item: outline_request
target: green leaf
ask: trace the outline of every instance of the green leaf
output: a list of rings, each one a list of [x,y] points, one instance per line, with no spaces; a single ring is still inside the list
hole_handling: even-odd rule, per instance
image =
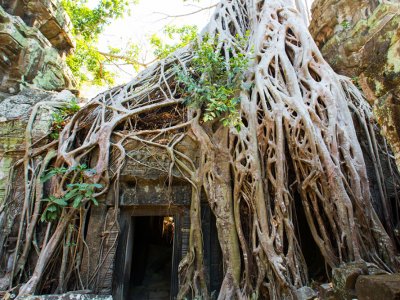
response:
[[[45,182],[49,180],[52,177],[59,174],[65,174],[67,172],[67,168],[63,167],[59,167],[61,168],[54,168],[47,170],[48,172],[46,173],[40,178],[41,182]]]
[[[81,184],[77,184],[77,186],[80,192],[81,191],[86,191],[89,187],[90,185],[86,183],[79,183]]]
[[[90,200],[92,201],[95,206],[98,206],[99,203],[98,202],[93,196]]]
[[[54,203],[62,207],[68,206],[66,205],[68,204],[64,199],[60,198],[58,199],[53,200],[53,204]]]
[[[53,212],[57,211],[57,207],[54,205],[49,205],[48,207],[47,205],[46,211]]]
[[[56,220],[58,216],[58,213],[56,212],[51,212],[47,213],[47,219],[51,221]]]
[[[73,203],[73,207],[76,208],[78,208],[80,205],[83,198],[83,196],[84,195],[80,194],[74,199]]]
[[[55,174],[54,172],[50,172],[40,177],[40,181],[44,183],[45,182],[47,182],[50,178],[54,176]]]
[[[78,190],[74,189],[71,190],[65,194],[64,199],[67,200],[68,200],[74,197],[78,194]]]

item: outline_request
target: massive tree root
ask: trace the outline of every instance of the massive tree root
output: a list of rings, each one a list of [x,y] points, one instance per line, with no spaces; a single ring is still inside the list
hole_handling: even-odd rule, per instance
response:
[[[266,298],[275,299],[294,298],[296,289],[309,283],[307,267],[300,243],[295,212],[295,201],[301,201],[312,236],[327,265],[332,268],[344,262],[367,260],[391,272],[398,268],[393,244],[373,209],[364,159],[351,117],[351,110],[363,125],[369,138],[372,154],[378,157],[368,125],[371,118],[370,110],[361,95],[348,79],[338,76],[325,62],[307,30],[302,17],[288,0],[261,1],[229,0],[219,3],[213,18],[198,39],[205,35],[219,40],[217,50],[228,59],[234,48],[249,56],[250,62],[245,81],[252,87],[241,91],[240,115],[242,122],[240,131],[223,125],[217,120],[203,123],[200,110],[184,107],[176,79],[177,65],[186,70],[193,57],[193,48],[182,49],[146,70],[130,83],[99,95],[73,116],[62,132],[57,145],[53,142],[38,149],[30,145],[24,158],[27,182],[23,218],[16,254],[12,285],[28,280],[20,289],[20,295],[38,292],[46,279],[45,270],[53,270],[56,253],[62,259],[58,285],[60,292],[67,284],[78,289],[86,287],[79,275],[80,263],[87,248],[82,228],[90,202],[79,209],[64,208],[60,221],[50,223],[33,273],[25,279],[26,258],[33,242],[32,231],[39,226],[37,218],[44,187],[37,179],[50,162],[57,167],[72,167],[86,162],[97,172],[85,174],[85,181],[104,185],[95,196],[100,200],[110,189],[116,191],[116,205],[118,209],[119,175],[126,161],[126,147],[153,147],[169,154],[171,179],[173,170],[177,170],[192,187],[190,248],[180,265],[180,298],[187,296],[209,298],[203,267],[203,256],[200,214],[200,193],[204,190],[217,223],[218,236],[224,260],[224,277],[218,299]],[[179,143],[188,136],[199,145],[200,160],[193,160],[179,149]],[[50,193],[64,196],[71,173],[53,178]],[[237,38],[245,35],[250,32],[247,46],[239,45]],[[59,245],[72,241],[75,245],[68,249]],[[388,199],[382,198],[386,208]],[[54,148],[58,151],[54,161]],[[390,222],[384,225],[390,229]]]

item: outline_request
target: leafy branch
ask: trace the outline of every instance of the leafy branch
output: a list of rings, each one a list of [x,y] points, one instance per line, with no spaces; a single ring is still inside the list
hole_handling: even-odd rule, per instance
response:
[[[69,16],[72,23],[72,33],[76,41],[76,47],[74,52],[67,57],[67,63],[75,77],[77,78],[80,84],[90,80],[93,84],[100,85],[106,83],[113,84],[113,73],[104,68],[104,64],[107,60],[99,51],[97,45],[98,37],[110,23],[114,20],[122,17],[125,13],[129,13],[129,4],[138,2],[134,0],[98,0],[95,7],[89,7],[88,0],[62,0],[61,4]]]
[[[217,49],[217,37],[213,39],[205,37],[202,42],[196,45],[194,51],[194,57],[188,70],[184,70],[178,66],[177,75],[177,80],[182,86],[182,92],[186,104],[190,106],[203,109],[203,121],[206,122],[219,118],[224,126],[233,126],[240,131],[241,121],[239,113],[240,95],[241,88],[246,88],[246,84],[243,81],[244,77],[244,73],[248,66],[249,60],[248,55],[243,54],[240,50],[241,45],[244,44],[249,35],[242,37],[237,37],[238,45],[235,49],[231,49],[228,58],[222,55]]]
[[[68,105],[58,110],[51,115],[52,119],[51,134],[50,133],[51,138],[56,139],[59,137],[59,134],[66,124],[69,118],[73,115],[78,111],[80,110],[80,106],[75,99],[68,103]]]
[[[55,195],[51,195],[47,198],[41,200],[47,203],[41,216],[41,222],[49,222],[57,220],[60,216],[63,209],[67,207],[71,207],[76,210],[86,203],[90,202],[97,206],[98,202],[94,196],[96,189],[101,189],[103,185],[95,183],[85,183],[83,173],[95,174],[95,170],[88,168],[86,164],[81,164],[68,169],[64,167],[50,169],[41,177],[41,181],[45,182],[49,180],[54,176],[63,175],[70,173],[69,177],[72,182],[66,185],[67,189],[65,193],[60,197],[56,197]]]

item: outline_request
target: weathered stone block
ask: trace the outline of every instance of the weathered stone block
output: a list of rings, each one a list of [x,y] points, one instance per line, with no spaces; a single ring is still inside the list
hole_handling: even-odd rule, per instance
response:
[[[20,17],[28,26],[31,26],[39,29],[43,35],[47,38],[54,47],[63,52],[67,52],[75,46],[71,33],[72,25],[69,17],[64,10],[59,0],[0,0],[0,4],[8,14]]]
[[[26,129],[31,112],[33,107],[38,104],[36,118],[31,130],[32,142],[46,142],[44,138],[49,133],[52,122],[52,112],[56,110],[55,108],[50,106],[49,103],[56,104],[60,107],[75,98],[73,94],[67,90],[60,93],[46,92],[41,90],[25,89],[17,95],[10,96],[4,99],[0,103],[0,207],[3,202],[11,179],[16,180],[24,180],[23,169],[21,165],[14,170],[14,178],[10,177],[12,166],[25,155],[26,137]],[[0,265],[8,265],[9,259],[13,257],[13,251],[18,233],[16,231],[20,217],[24,195],[24,185],[20,184],[12,190],[10,190],[9,196],[12,200],[5,211],[0,212]],[[8,268],[0,268],[0,277],[9,272]],[[0,282],[0,290],[2,285]]]
[[[38,88],[49,90],[73,89],[76,84],[75,80],[63,57],[59,52],[37,28],[29,26],[19,17],[8,14],[0,5],[0,91],[14,94],[19,91],[21,85],[33,85]]]
[[[297,288],[296,295],[298,300],[311,300],[316,298],[317,297],[317,293],[311,288],[307,286],[305,286],[298,289]]]
[[[336,295],[341,299],[352,299],[356,297],[356,293],[355,288],[357,278],[361,275],[368,274],[368,269],[366,263],[362,262],[358,262],[354,263],[350,263],[348,264],[332,270],[332,281],[334,290]]]
[[[378,275],[391,274],[386,271],[380,268],[376,265],[372,263],[367,263],[368,273],[368,275]]]
[[[375,275],[359,276],[357,280],[355,288],[356,288],[357,296],[359,300],[383,300],[381,299],[390,300],[400,300],[400,274],[385,274],[383,275]]]
[[[349,1],[343,0],[315,0],[313,4],[313,15],[310,27],[310,31],[324,57],[337,73],[351,77],[356,85],[363,91],[368,101],[374,108],[374,114],[395,155],[398,169],[400,169],[400,142],[399,138],[400,126],[399,118],[395,116],[399,115],[400,89],[400,1],[356,0]]]
[[[191,200],[191,187],[187,184],[180,181],[174,181],[172,186],[168,189],[168,183],[166,178],[165,181],[155,180],[144,180],[138,177],[135,181],[123,182],[121,186],[120,206],[133,205],[168,205],[172,204],[177,205],[189,205]]]
[[[332,283],[324,283],[326,284],[321,284],[318,289],[319,293],[319,299],[324,300],[337,300],[337,298],[335,295]]]

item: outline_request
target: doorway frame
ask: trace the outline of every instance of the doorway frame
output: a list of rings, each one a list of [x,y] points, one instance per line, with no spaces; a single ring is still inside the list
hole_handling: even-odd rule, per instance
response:
[[[171,274],[170,297],[171,300],[175,299],[178,292],[179,285],[178,276],[178,266],[181,259],[182,249],[182,237],[181,226],[184,213],[187,208],[183,206],[151,205],[135,205],[131,206],[124,206],[120,207],[120,214],[119,219],[120,231],[117,248],[115,256],[115,260],[113,282],[113,299],[118,300],[126,300],[128,296],[131,273],[134,237],[134,225],[133,218],[143,216],[173,216],[174,220],[174,231]]]

